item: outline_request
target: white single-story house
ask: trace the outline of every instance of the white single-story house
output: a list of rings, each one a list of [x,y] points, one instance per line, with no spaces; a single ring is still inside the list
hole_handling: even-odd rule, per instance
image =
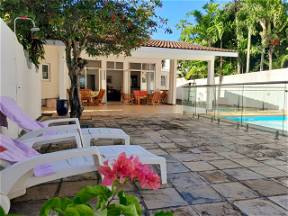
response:
[[[177,60],[202,60],[208,62],[208,84],[214,84],[214,65],[215,57],[238,57],[237,52],[231,50],[195,45],[185,42],[157,40],[149,40],[139,48],[132,51],[130,56],[115,56],[91,57],[84,53],[80,56],[89,61],[80,80],[81,88],[88,88],[97,91],[104,89],[106,93],[103,102],[105,103],[115,99],[112,95],[107,94],[107,89],[111,89],[118,92],[122,92],[129,95],[134,90],[146,90],[151,93],[154,90],[168,90],[168,104],[176,104],[176,84]],[[48,40],[45,46],[45,59],[41,62],[40,69],[42,76],[42,101],[49,104],[57,98],[63,99],[67,99],[67,90],[70,84],[68,75],[68,71],[65,60],[65,45],[60,41]],[[117,101],[121,99],[116,97]]]

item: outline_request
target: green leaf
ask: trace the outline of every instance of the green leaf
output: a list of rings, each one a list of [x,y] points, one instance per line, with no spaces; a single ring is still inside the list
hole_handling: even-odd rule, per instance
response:
[[[128,206],[129,205],[134,205],[136,209],[138,215],[142,215],[142,208],[140,203],[137,197],[133,195],[128,195],[126,194],[122,191],[118,193],[119,203],[122,205]]]
[[[108,200],[112,195],[112,194],[111,190],[104,186],[100,185],[95,185],[97,186],[88,186],[80,190],[81,191],[77,193],[73,201],[78,204],[85,203],[86,203],[92,199],[97,198],[99,203],[98,202],[98,206],[100,206],[102,202],[107,202]]]
[[[93,216],[94,214],[94,212],[92,208],[87,205],[83,204],[78,204],[80,205],[75,205],[74,208],[76,209],[80,216]]]
[[[0,216],[5,216],[6,215],[2,207],[0,205]]]
[[[52,210],[53,211],[60,213],[63,213],[67,206],[73,203],[71,199],[67,198],[63,198],[55,197],[45,202],[40,211],[40,216],[49,216],[49,214]]]
[[[101,210],[103,209],[99,209],[95,211],[94,215],[97,216],[108,216],[107,212],[108,214],[108,211],[106,207],[105,209]]]
[[[158,212],[157,212],[153,215],[156,216],[173,216],[173,213],[170,211],[166,212],[162,211]]]

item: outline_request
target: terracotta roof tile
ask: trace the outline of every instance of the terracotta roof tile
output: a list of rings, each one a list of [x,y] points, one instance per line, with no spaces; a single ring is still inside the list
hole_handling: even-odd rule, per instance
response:
[[[141,46],[148,47],[162,48],[179,49],[193,50],[212,51],[231,52],[235,52],[235,50],[225,49],[218,48],[212,47],[208,47],[192,44],[187,42],[179,41],[172,41],[158,40],[150,39]]]

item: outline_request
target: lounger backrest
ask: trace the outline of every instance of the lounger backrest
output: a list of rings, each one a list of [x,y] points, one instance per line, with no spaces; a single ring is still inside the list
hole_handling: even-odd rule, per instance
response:
[[[13,163],[20,162],[41,154],[37,152],[37,151],[21,142],[17,140],[15,140],[1,134],[0,135],[0,146],[5,149],[4,151],[0,152],[0,159]],[[39,165],[34,168],[34,175],[37,176],[43,176],[48,175],[53,173],[53,171],[50,165]]]
[[[27,131],[30,131],[42,128],[46,127],[45,126],[45,125],[33,119],[28,115],[21,109],[13,98],[6,96],[0,96],[0,111],[9,119],[14,122],[21,128]]]

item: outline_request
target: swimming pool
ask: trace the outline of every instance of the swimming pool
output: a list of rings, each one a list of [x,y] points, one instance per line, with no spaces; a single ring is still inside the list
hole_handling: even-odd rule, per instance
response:
[[[243,124],[247,123],[257,125],[275,129],[278,130],[283,130],[287,132],[288,130],[288,116],[280,115],[278,116],[242,116],[244,117],[238,116],[225,116],[224,119],[225,119],[236,122],[241,122],[241,118],[242,118],[242,122]]]

